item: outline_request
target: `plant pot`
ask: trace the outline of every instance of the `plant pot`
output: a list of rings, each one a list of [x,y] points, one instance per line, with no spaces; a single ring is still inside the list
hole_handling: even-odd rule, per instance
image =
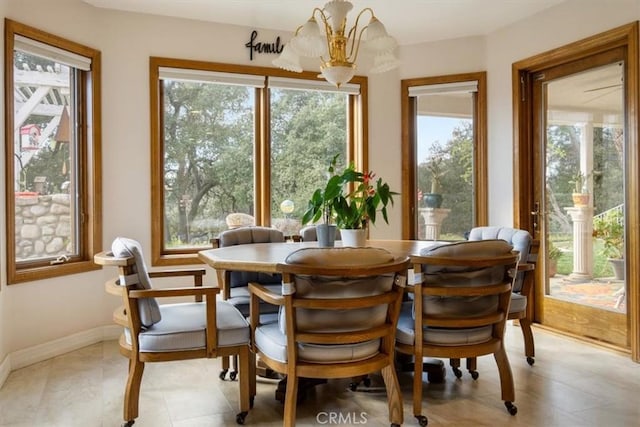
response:
[[[335,242],[335,238],[337,226],[335,225],[321,224],[316,225],[316,233],[319,247],[334,247]]]
[[[549,259],[548,264],[547,276],[550,278],[554,277],[557,273],[557,260],[555,259]]]
[[[442,204],[443,198],[442,194],[434,193],[427,193],[423,198],[424,201],[427,208],[440,208]]]
[[[366,229],[341,229],[342,247],[366,247]]]
[[[573,193],[572,195],[572,199],[575,207],[582,207],[590,205],[589,204],[589,194],[587,193]]]
[[[618,258],[614,259],[612,258],[607,259],[610,263],[612,267],[614,274],[614,278],[618,280],[624,280],[625,276],[625,266],[624,259]]]

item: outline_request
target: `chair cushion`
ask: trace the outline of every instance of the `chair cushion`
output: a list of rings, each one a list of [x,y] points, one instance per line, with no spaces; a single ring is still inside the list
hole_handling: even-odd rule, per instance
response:
[[[206,303],[178,303],[161,305],[162,320],[139,334],[140,352],[159,352],[201,349],[206,348]],[[218,334],[218,347],[236,346],[249,343],[250,329],[247,321],[238,310],[226,301],[216,301],[216,319]],[[131,344],[130,331],[126,330],[127,343]]]
[[[464,344],[476,344],[488,341],[492,336],[492,326],[484,326],[477,328],[462,328],[456,329],[428,327],[423,327],[423,341],[426,344],[443,345],[449,345],[454,346]],[[415,344],[415,321],[411,301],[403,304],[397,327],[396,340],[400,343],[412,346]]]
[[[287,264],[307,265],[345,266],[360,267],[374,265],[392,262],[394,258],[392,254],[384,249],[380,248],[366,247],[357,247],[317,248],[310,247],[297,250],[288,255],[285,261]]]
[[[255,226],[243,227],[224,231],[219,236],[219,247],[225,247],[245,244],[260,243],[268,243],[285,242],[284,235],[281,231],[272,228]],[[249,282],[256,282],[262,284],[281,284],[281,274],[275,274],[240,271],[231,271],[229,284],[230,288],[239,287],[246,287]]]
[[[392,289],[395,277],[392,273],[373,277],[343,277],[296,275],[294,284],[295,292],[298,297],[313,298],[341,299],[380,295]],[[363,330],[375,325],[381,325],[385,323],[387,310],[386,304],[375,307],[345,310],[320,310],[296,309],[296,316],[297,327],[300,331],[315,332],[330,332]],[[394,261],[392,254],[382,248],[303,248],[292,253],[285,259],[288,264],[304,265],[343,266],[359,267],[382,264]],[[285,310],[281,309],[280,322],[282,333],[286,333]]]
[[[243,287],[235,287],[230,289],[230,298],[226,300],[240,310],[241,313],[245,316],[249,316],[250,312],[250,293],[247,285]],[[260,307],[259,312],[262,314],[275,314],[279,312],[279,306],[270,304],[260,301]],[[271,284],[269,285],[263,285],[272,292],[277,294],[281,292],[282,286],[280,282],[276,285]]]
[[[441,266],[428,264],[425,269],[425,284],[430,287],[440,287],[455,286],[455,282],[467,286],[480,286],[501,281],[505,275],[503,266],[491,267],[471,267]],[[445,297],[426,295],[423,298],[423,312],[437,316],[474,316],[496,312],[498,301],[498,296],[472,297]],[[480,257],[506,255],[512,252],[512,246],[505,241],[500,239],[491,240],[466,241],[442,245],[422,250],[421,254],[425,256],[448,257]]]
[[[516,313],[521,312],[526,310],[527,304],[527,297],[521,294],[517,293],[512,293],[511,298],[509,309],[509,313]]]
[[[137,285],[136,289],[151,289],[152,287],[144,259],[141,246],[138,242],[132,239],[123,237],[116,237],[112,243],[111,251],[115,257],[129,257],[133,256],[136,264],[132,267],[135,273],[126,277],[120,277],[120,285]],[[141,324],[145,327],[150,327],[161,320],[161,312],[155,298],[138,298],[138,307],[140,314]]]
[[[298,348],[299,361],[305,362],[322,363],[330,364],[351,362],[355,361],[364,360],[378,354],[380,346],[380,340],[376,339],[360,343],[340,345],[323,345],[299,343]],[[287,343],[286,336],[276,323],[270,323],[257,327],[255,333],[255,344],[259,350],[272,359],[285,363],[287,362]]]
[[[530,254],[532,241],[532,237],[528,231],[507,227],[489,226],[483,227],[475,227],[470,231],[468,240],[472,241],[492,239],[501,239],[512,245],[514,250],[520,252],[520,262],[536,262],[535,255]],[[524,272],[519,272],[514,282],[513,287],[513,292],[520,292],[524,279]]]

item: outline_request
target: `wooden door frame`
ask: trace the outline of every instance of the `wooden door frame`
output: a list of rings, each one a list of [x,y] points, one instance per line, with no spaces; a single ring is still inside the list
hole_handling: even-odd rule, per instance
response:
[[[531,213],[534,209],[533,157],[536,152],[531,106],[533,74],[547,68],[580,59],[601,52],[618,47],[626,47],[627,55],[625,62],[626,89],[625,96],[626,147],[625,160],[626,171],[625,200],[627,207],[626,277],[628,283],[627,306],[627,328],[632,361],[640,362],[640,186],[640,150],[638,146],[639,101],[638,84],[639,75],[638,66],[638,21],[636,21],[517,62],[512,65],[514,161],[513,169],[514,207],[514,223],[516,227],[533,231],[533,217]],[[537,308],[535,315],[538,319],[541,314]],[[543,276],[538,272],[538,281]]]
[[[402,152],[402,210],[403,214],[402,229],[402,239],[417,239],[417,230],[415,216],[417,211],[416,196],[417,192],[416,183],[416,135],[417,131],[416,100],[409,96],[409,87],[475,81],[479,87],[473,103],[474,113],[474,136],[475,140],[473,165],[474,177],[474,214],[475,222],[474,226],[487,225],[488,215],[487,128],[487,71],[474,72],[407,79],[401,80]]]

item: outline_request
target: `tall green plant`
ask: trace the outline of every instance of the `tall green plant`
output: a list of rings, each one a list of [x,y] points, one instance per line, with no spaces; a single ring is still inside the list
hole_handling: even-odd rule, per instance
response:
[[[346,229],[356,229],[365,228],[369,223],[375,224],[378,210],[382,215],[384,221],[388,224],[388,215],[387,208],[389,204],[393,205],[393,196],[399,194],[392,191],[387,183],[383,182],[381,178],[374,182],[375,175],[372,171],[364,173],[356,170],[353,162],[339,174],[335,174],[335,167],[339,154],[333,157],[328,169],[329,178],[324,188],[315,190],[309,202],[302,219],[303,223],[318,221],[322,217],[325,223],[329,224],[334,217],[338,227]]]
[[[617,259],[622,259],[624,255],[624,225],[618,212],[614,210],[610,210],[603,215],[595,218],[593,225],[593,236],[603,240],[603,245],[602,254],[608,258]]]

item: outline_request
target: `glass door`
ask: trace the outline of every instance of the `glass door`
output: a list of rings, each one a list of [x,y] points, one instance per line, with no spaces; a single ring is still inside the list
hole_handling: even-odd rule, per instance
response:
[[[533,97],[534,113],[534,131],[539,141],[540,152],[536,159],[538,210],[544,267],[537,299],[541,306],[542,324],[627,348],[627,341],[625,259],[625,158],[624,65],[621,48],[578,61],[551,68],[534,75]]]

